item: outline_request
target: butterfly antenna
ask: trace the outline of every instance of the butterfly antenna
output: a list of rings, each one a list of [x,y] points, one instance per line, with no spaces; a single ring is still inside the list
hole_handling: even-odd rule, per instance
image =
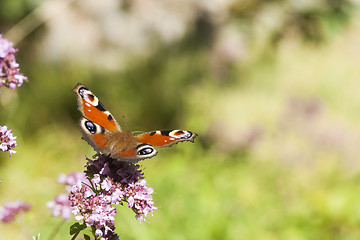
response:
[[[126,129],[129,130],[129,128],[127,124],[127,121],[125,119],[125,115],[123,115],[122,118]],[[135,133],[135,135],[144,133],[144,131],[132,131],[134,135]]]
[[[122,118],[125,126],[128,131],[129,129],[129,128],[127,124],[127,121],[125,119],[125,115],[123,115]]]

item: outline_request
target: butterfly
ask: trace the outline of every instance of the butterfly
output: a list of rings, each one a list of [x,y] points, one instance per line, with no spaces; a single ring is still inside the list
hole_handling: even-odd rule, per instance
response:
[[[78,109],[82,114],[79,124],[84,137],[81,137],[88,142],[93,147],[95,151],[109,155],[109,157],[122,161],[132,162],[135,163],[144,159],[153,157],[158,153],[153,147],[168,147],[179,142],[186,141],[194,142],[194,140],[197,134],[186,130],[159,130],[143,133],[135,136],[132,132],[122,130],[120,126],[112,115],[99,100],[85,85],[78,83],[73,90],[77,96]]]

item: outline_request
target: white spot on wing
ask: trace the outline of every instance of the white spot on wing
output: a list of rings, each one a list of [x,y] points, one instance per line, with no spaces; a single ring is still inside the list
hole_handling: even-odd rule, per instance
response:
[[[170,132],[169,135],[169,136],[179,139],[186,139],[190,138],[191,134],[190,132],[181,130],[174,130]],[[183,134],[178,135],[177,133],[180,131],[184,132],[183,133]]]
[[[83,95],[84,97],[82,98],[86,101],[85,102],[90,104],[94,106],[97,106],[99,102],[97,97],[90,91],[84,91]],[[89,95],[93,95],[94,97],[93,101],[89,96]]]

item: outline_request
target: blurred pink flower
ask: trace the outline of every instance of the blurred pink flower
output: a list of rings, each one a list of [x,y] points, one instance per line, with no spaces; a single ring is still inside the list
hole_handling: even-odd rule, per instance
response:
[[[66,220],[70,219],[71,215],[71,210],[70,203],[68,199],[68,195],[66,194],[60,194],[53,200],[55,201],[51,201],[47,202],[47,207],[50,209],[52,209],[52,215],[55,217],[60,216],[64,219]]]
[[[4,207],[0,207],[0,218],[1,222],[6,223],[8,223],[14,220],[15,216],[24,211],[28,211],[31,207],[28,203],[20,201],[16,201],[14,202],[10,202],[6,203]]]
[[[52,215],[55,217],[61,216],[62,218],[66,220],[70,219],[71,215],[71,208],[69,199],[68,195],[71,190],[72,186],[76,184],[79,181],[85,181],[87,180],[83,172],[70,172],[68,175],[61,173],[57,179],[58,183],[62,183],[66,185],[65,187],[66,193],[67,194],[59,194],[59,195],[55,197],[54,201],[51,201],[47,202],[47,207],[52,210]]]
[[[27,81],[27,77],[23,76],[20,72],[19,64],[16,61],[14,53],[18,50],[14,48],[13,49],[13,44],[9,41],[7,39],[3,38],[1,34],[0,35],[0,87],[4,85],[5,86],[11,89],[15,89],[16,87],[20,87],[24,81]]]

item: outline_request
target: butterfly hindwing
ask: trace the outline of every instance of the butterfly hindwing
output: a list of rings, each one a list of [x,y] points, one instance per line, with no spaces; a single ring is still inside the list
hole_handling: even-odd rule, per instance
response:
[[[123,161],[137,162],[138,161],[146,158],[150,158],[156,155],[157,151],[150,145],[145,143],[138,142],[130,131],[115,132],[111,132],[97,124],[83,117],[80,121],[80,125],[83,135],[83,139],[87,141],[96,151],[104,153],[116,159]]]
[[[84,117],[82,117],[79,124],[81,130],[83,134],[82,138],[88,142],[96,151],[105,152],[106,150],[106,145],[107,139],[106,135],[110,133],[101,126],[91,121]],[[107,131],[107,133],[104,132]]]
[[[142,134],[135,136],[136,140],[140,142],[149,144],[153,146],[163,147],[167,147],[170,146],[179,142],[186,141],[194,142],[194,140],[197,135],[198,134],[189,131],[183,130],[161,130],[163,131],[157,130],[159,131],[155,131]]]

